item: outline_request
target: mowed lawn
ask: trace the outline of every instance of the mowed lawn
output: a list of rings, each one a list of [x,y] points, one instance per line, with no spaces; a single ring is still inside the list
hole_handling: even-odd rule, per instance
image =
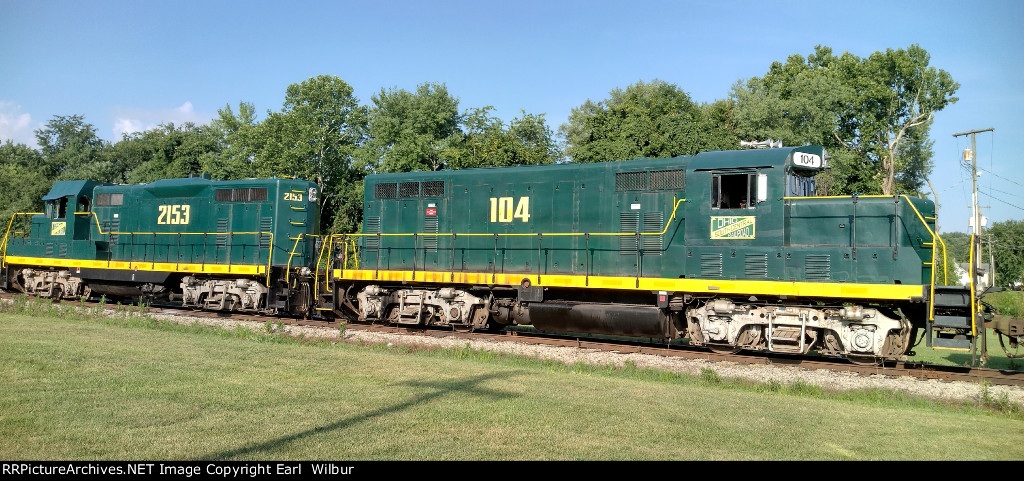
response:
[[[108,321],[0,313],[0,460],[730,460],[1024,460],[1024,422],[1021,415],[966,406],[950,407],[882,393],[853,399],[736,384],[709,379],[623,369],[588,368],[455,350],[444,352],[415,352],[399,347],[280,342],[268,335],[234,335],[197,328],[154,327],[155,321]]]

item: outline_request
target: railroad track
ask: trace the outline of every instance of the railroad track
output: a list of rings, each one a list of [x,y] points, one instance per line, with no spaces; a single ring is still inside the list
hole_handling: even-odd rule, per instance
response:
[[[979,383],[986,382],[992,385],[1024,386],[1024,371],[1015,371],[928,364],[917,362],[895,362],[878,365],[855,364],[843,359],[766,353],[718,353],[699,347],[683,345],[667,345],[650,342],[611,340],[580,336],[534,332],[522,330],[507,330],[495,333],[459,331],[450,329],[424,328],[353,323],[349,322],[345,330],[370,331],[413,336],[443,337],[470,340],[489,340],[539,345],[576,348],[627,354],[636,353],[675,358],[754,365],[777,365],[862,375],[881,375],[893,377],[910,377],[915,379]],[[162,315],[264,323],[280,323],[290,326],[331,329],[338,329],[340,323],[309,319],[301,319],[243,313],[229,313],[183,309],[179,307],[154,305],[147,308],[149,313]],[[0,293],[0,299],[10,299],[19,294]],[[95,301],[87,301],[88,305],[95,305]]]
[[[361,330],[415,336],[443,337],[470,340],[487,340],[586,349],[627,354],[634,353],[713,362],[731,362],[741,364],[771,364],[862,375],[882,375],[894,377],[910,377],[916,379],[981,383],[986,382],[993,385],[1024,386],[1024,371],[1014,371],[954,366],[945,366],[915,362],[893,362],[882,365],[865,365],[852,363],[844,359],[767,353],[742,352],[734,354],[712,352],[706,348],[683,345],[660,345],[654,342],[616,341],[580,336],[534,332],[523,330],[507,330],[496,333],[460,331],[448,329],[350,323],[346,324],[346,330]],[[269,322],[295,326],[337,329],[339,323],[306,319],[297,319],[247,314],[231,314],[164,308],[151,308],[166,313],[180,312],[184,315],[226,319],[246,320],[262,323]]]

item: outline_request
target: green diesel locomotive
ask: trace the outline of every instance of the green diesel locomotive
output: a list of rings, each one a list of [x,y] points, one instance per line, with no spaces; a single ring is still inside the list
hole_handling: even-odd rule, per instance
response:
[[[365,321],[486,329],[524,323],[545,330],[674,339],[684,337],[692,344],[730,351],[743,349],[795,353],[817,350],[829,355],[874,359],[905,359],[920,329],[928,329],[928,343],[955,348],[967,348],[980,328],[962,288],[937,286],[933,276],[937,243],[934,202],[904,195],[816,197],[815,175],[828,167],[829,156],[822,147],[806,146],[758,150],[705,152],[692,156],[614,162],[373,175],[365,179],[363,233],[330,239],[341,258],[329,277],[333,287],[324,297],[340,316],[344,307]]]
[[[206,309],[305,314],[311,309],[318,226],[317,187],[308,181],[286,179],[257,179],[234,181],[213,181],[203,177],[162,180],[142,185],[117,185],[86,181],[58,181],[44,199],[45,212],[16,215],[9,221],[1,247],[0,287],[56,298],[98,295],[179,300],[186,306]],[[19,217],[30,226],[27,231],[11,230]]]

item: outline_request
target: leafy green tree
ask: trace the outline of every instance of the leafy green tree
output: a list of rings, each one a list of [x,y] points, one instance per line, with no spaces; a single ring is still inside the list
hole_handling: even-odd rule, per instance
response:
[[[42,206],[41,198],[52,188],[52,181],[45,176],[41,167],[43,163],[43,158],[40,152],[23,144],[15,144],[10,140],[6,140],[0,147],[0,222],[4,222],[0,227],[5,230],[13,213],[36,212],[41,212]]]
[[[455,143],[461,141],[459,126],[458,99],[451,96],[444,84],[429,83],[418,85],[415,94],[403,89],[382,90],[372,98],[373,106],[370,112],[369,130],[371,139],[365,152],[367,168],[377,172],[435,171],[449,167],[448,163],[453,159],[457,160]]]
[[[566,138],[567,144],[566,152],[573,162],[597,162],[613,160],[622,160],[640,157],[663,158],[705,150],[699,130],[701,115],[700,109],[693,103],[688,94],[675,85],[659,80],[648,83],[641,81],[622,90],[617,88],[612,90],[608,99],[597,103],[588,100],[581,106],[573,109],[568,122],[559,128],[559,132]]]
[[[446,166],[453,169],[461,169],[500,165],[504,162],[505,150],[505,137],[506,133],[502,120],[490,114],[494,109],[491,105],[481,108],[472,108],[463,113],[461,117],[461,129],[452,135],[451,139],[446,143],[446,148],[442,155],[446,160]]]
[[[545,121],[544,114],[534,115],[521,110],[521,115],[510,122],[509,127],[505,134],[507,155],[503,158],[504,162],[491,165],[531,165],[550,164],[556,162],[562,155],[557,143],[554,139],[552,131]]]
[[[1001,222],[996,222],[987,231],[983,231],[986,243],[990,243],[996,268],[996,285],[1003,286],[1021,285],[1024,281],[1024,221],[1014,220],[1008,220]]]
[[[240,102],[237,115],[229,104],[218,110],[218,117],[211,121],[210,128],[213,135],[218,139],[221,149],[218,154],[204,157],[203,171],[210,174],[214,179],[241,179],[255,176],[253,165],[258,145],[258,124],[256,120],[255,108],[252,103]]]
[[[85,122],[83,116],[72,115],[70,116],[56,116],[49,121],[44,128],[35,131],[37,142],[41,148],[42,160],[41,165],[43,175],[52,180],[72,180],[77,179],[104,180],[113,175],[112,168],[101,154],[110,147],[108,142],[98,137],[94,126]]]
[[[546,124],[544,114],[536,115],[521,111],[521,115],[510,122],[507,128],[501,119],[491,115],[492,107],[468,109],[462,116],[461,129],[451,137],[441,155],[445,162],[446,167],[454,169],[482,167],[549,164],[558,161],[561,156],[561,152],[553,136],[553,132]]]
[[[891,195],[900,192],[919,192],[931,168],[931,143],[928,139],[928,131],[935,113],[958,100],[954,95],[959,86],[946,71],[929,66],[930,57],[925,50],[915,44],[905,49],[876,52],[864,60],[848,52],[836,57],[828,47],[816,46],[814,52],[806,57],[791,55],[785,63],[774,62],[763,77],[754,77],[733,87],[731,97],[736,103],[734,118],[741,137],[763,140],[767,138],[781,139],[786,145],[819,144],[828,148],[833,157],[829,178],[818,187],[828,189],[821,193],[843,194],[858,193]]]
[[[147,131],[127,134],[104,153],[104,157],[111,168],[109,176],[100,180],[125,183],[146,183],[167,178],[177,178],[198,175],[205,172],[204,165],[221,150],[221,145],[217,136],[209,126],[197,126],[189,121],[179,126],[169,122]]]
[[[773,62],[766,75],[733,84],[731,96],[736,103],[733,113],[733,118],[741,135],[750,140],[780,139],[784,145],[799,145],[812,144],[828,146],[836,145],[840,140],[836,135],[846,105],[853,100],[854,90],[843,83],[844,77],[838,67],[841,59],[834,56],[828,48],[819,46],[806,60],[798,55],[791,55],[785,63]]]
[[[959,86],[948,72],[929,66],[930,56],[924,49],[915,44],[905,49],[887,49],[885,53],[875,52],[852,69],[853,78],[847,79],[857,91],[853,121],[848,124],[843,134],[847,143],[863,150],[870,158],[878,159],[885,176],[882,183],[882,194],[889,195],[895,193],[897,172],[903,172],[908,181],[919,185],[923,180],[923,175],[916,179],[906,171],[910,160],[901,154],[906,143],[926,137],[922,130],[926,131],[935,113],[958,100],[954,95]]]
[[[718,100],[712,103],[700,104],[699,109],[700,115],[697,128],[697,142],[700,151],[713,150],[730,150],[735,149],[739,146],[741,141],[733,118],[734,102],[727,100]]]
[[[947,284],[952,285],[959,285],[959,278],[956,272],[956,265],[969,262],[969,255],[970,235],[959,232],[940,233],[943,242],[934,246],[937,250],[936,255],[936,271],[939,277],[937,277],[939,285],[943,283],[942,271],[943,254],[940,246],[945,245],[945,261],[947,265],[945,272]]]
[[[317,184],[321,194],[321,226],[344,230],[354,230],[361,216],[349,217],[354,210],[350,204],[361,203],[361,194],[358,198],[351,195],[352,184],[360,182],[362,173],[352,168],[357,151],[366,138],[368,110],[359,104],[351,86],[338,77],[322,75],[288,87],[282,112],[268,113],[268,118],[256,127],[246,149],[252,149],[254,173],[258,176],[292,176],[307,179]],[[243,118],[237,131],[247,122],[246,112],[239,111]]]

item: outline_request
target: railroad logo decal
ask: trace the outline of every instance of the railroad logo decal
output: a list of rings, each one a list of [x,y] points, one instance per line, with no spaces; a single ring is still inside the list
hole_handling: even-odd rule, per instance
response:
[[[755,239],[755,216],[711,216],[710,233],[710,239]]]
[[[52,222],[51,227],[51,236],[64,236],[66,233],[66,222]]]

